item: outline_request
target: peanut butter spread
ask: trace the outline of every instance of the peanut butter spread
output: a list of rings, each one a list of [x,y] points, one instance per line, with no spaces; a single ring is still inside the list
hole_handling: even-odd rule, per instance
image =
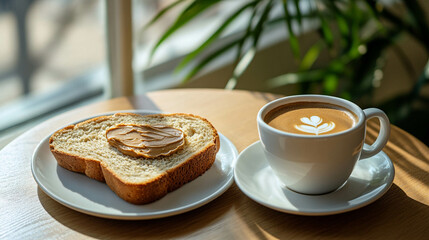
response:
[[[135,157],[139,157],[154,158],[160,156],[167,156],[172,154],[181,148],[185,144],[184,133],[179,129],[162,125],[144,125],[120,124],[111,128],[106,131],[106,137],[110,145],[114,146],[116,148],[121,152],[127,155]]]

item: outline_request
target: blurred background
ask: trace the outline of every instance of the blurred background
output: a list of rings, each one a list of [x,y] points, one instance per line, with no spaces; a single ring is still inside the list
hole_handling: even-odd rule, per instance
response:
[[[338,96],[354,101],[362,107],[379,107],[388,113],[391,121],[429,145],[429,36],[428,21],[429,1],[352,1],[296,0],[292,1],[270,0],[247,1],[137,0],[132,0],[132,11],[134,95],[161,89],[189,87],[242,89],[285,94],[318,93]],[[19,134],[46,119],[73,108],[110,97],[106,93],[109,83],[108,54],[106,31],[106,0],[0,0],[0,149]]]

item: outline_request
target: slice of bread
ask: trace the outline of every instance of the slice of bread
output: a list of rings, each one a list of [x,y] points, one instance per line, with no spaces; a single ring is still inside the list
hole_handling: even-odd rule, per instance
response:
[[[90,119],[75,125],[71,125],[57,131],[50,138],[50,149],[60,166],[72,171],[83,173],[89,177],[101,181],[105,181],[110,188],[121,198],[133,204],[146,204],[159,199],[168,193],[195,179],[209,169],[214,162],[220,147],[220,140],[217,132],[210,122],[201,117],[188,114],[167,114],[141,115],[130,113],[117,113],[110,116],[102,116]],[[160,156],[155,158],[133,157],[122,153],[108,143],[106,136],[106,130],[119,124],[152,125],[160,124],[182,130],[184,134],[185,142],[184,146],[169,156]]]

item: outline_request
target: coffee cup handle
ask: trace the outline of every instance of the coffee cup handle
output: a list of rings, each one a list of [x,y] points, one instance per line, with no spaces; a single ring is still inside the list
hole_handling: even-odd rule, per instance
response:
[[[378,136],[376,140],[372,145],[363,147],[360,159],[368,158],[373,156],[380,152],[387,143],[389,138],[390,132],[390,122],[387,116],[382,110],[375,108],[369,108],[363,110],[367,121],[370,119],[375,117],[379,119],[380,123],[380,130]]]

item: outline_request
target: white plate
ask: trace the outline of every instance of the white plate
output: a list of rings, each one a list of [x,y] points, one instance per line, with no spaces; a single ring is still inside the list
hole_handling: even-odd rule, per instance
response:
[[[271,168],[266,161],[260,141],[251,145],[242,152],[240,154],[236,161],[234,170],[235,182],[246,195],[255,201],[267,207],[283,212],[301,215],[328,215],[341,213],[357,209],[367,205],[373,202],[382,196],[390,187],[393,181],[395,173],[393,164],[387,155],[383,151],[370,158],[358,161],[351,176],[343,187],[334,192],[322,195],[310,195],[300,194],[282,187],[282,184],[278,181]]]
[[[121,199],[104,183],[89,178],[84,175],[66,170],[59,166],[50,151],[49,146],[49,136],[42,140],[36,148],[34,152],[31,165],[33,176],[37,183],[44,192],[52,198],[62,204],[70,208],[80,212],[95,216],[114,219],[126,219],[130,220],[159,218],[183,213],[194,209],[206,204],[222,194],[230,187],[233,182],[233,161],[237,158],[238,152],[233,143],[220,133],[220,149],[216,156],[216,160],[210,169],[201,176],[153,203],[144,205],[133,205]],[[144,115],[158,112],[139,110],[131,110],[125,112],[132,112]],[[101,114],[108,115],[113,113]]]

